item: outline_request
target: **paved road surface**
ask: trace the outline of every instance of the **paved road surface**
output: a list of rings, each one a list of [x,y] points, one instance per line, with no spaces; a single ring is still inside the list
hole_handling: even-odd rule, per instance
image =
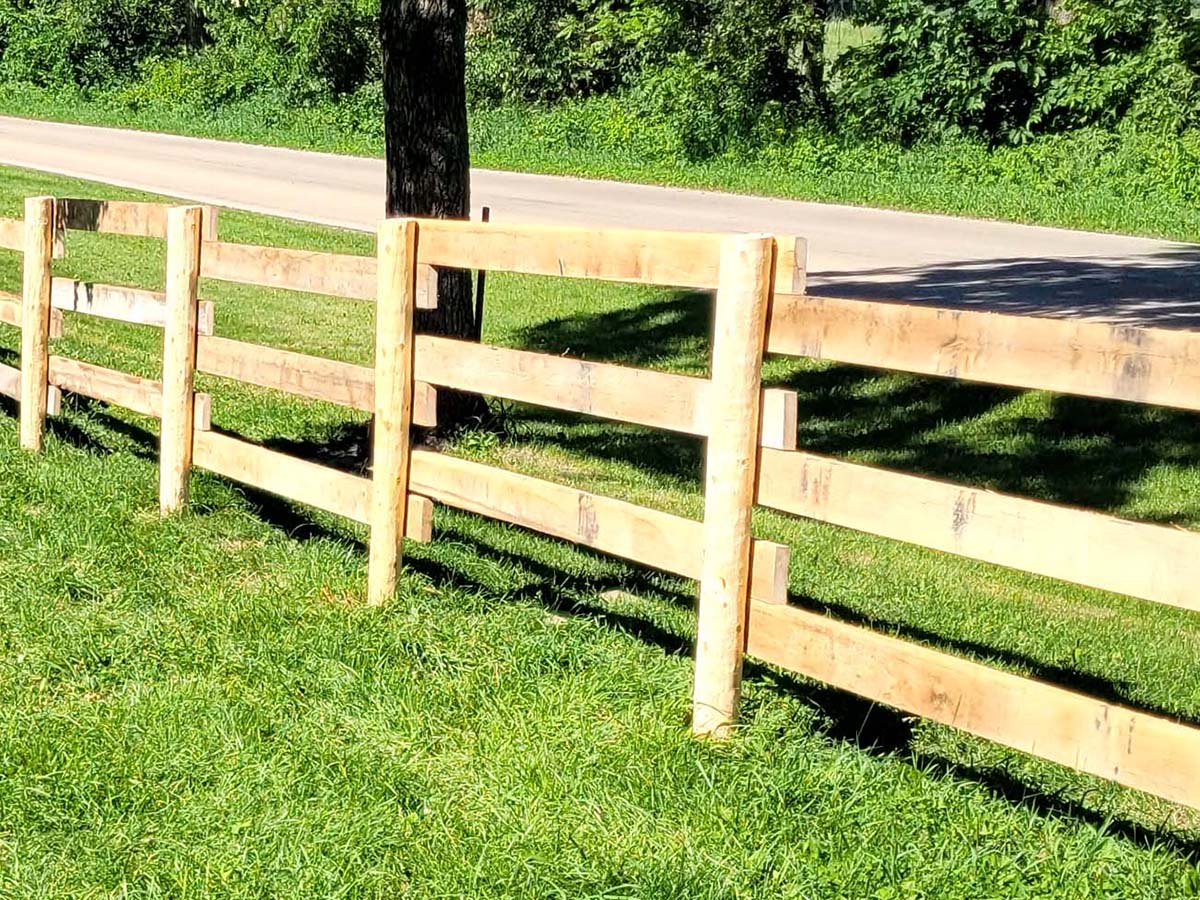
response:
[[[1200,328],[1200,246],[973,220],[610,182],[476,170],[473,174],[474,204],[491,206],[494,220],[675,229],[757,231],[800,234],[809,238],[812,282],[824,293],[983,307],[1000,310],[1090,316]],[[355,228],[371,228],[381,212],[383,168],[376,160],[165,135],[0,117],[0,163],[44,170],[211,203]]]

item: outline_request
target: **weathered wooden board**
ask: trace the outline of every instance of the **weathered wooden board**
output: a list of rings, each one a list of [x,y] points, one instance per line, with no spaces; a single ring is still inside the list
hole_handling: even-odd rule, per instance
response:
[[[1037,389],[1200,411],[1200,331],[1115,325],[1075,319],[1057,319],[821,297],[777,294],[773,302],[767,346],[770,352],[1022,388]]]
[[[703,524],[697,521],[478,463],[451,457],[426,449],[413,449],[409,482],[411,489],[440,503],[500,520],[690,578],[699,579],[702,570]],[[787,597],[789,547],[757,539],[753,546],[751,569],[751,596],[782,603]]]
[[[416,343],[416,377],[421,381],[450,388],[691,435],[708,436],[711,390],[707,379],[563,357],[419,334]],[[764,395],[762,431],[765,445],[785,450],[796,447],[796,394],[791,391],[772,389]]]
[[[367,412],[374,411],[374,374],[371,368],[218,337],[202,336],[197,341],[197,369],[202,372],[313,399],[332,403]],[[418,381],[414,387],[414,423],[423,427],[436,426],[436,391],[428,384]]]
[[[261,491],[342,516],[362,524],[368,523],[370,503],[370,479],[305,460],[226,435],[210,431],[196,433],[193,461],[194,465]],[[410,494],[405,537],[426,543],[431,537],[433,508],[428,498]]]
[[[51,356],[49,360],[49,375],[51,384],[63,390],[124,408],[149,417],[160,418],[162,406],[162,382],[140,377],[62,356]],[[195,429],[208,430],[211,426],[211,398],[208,394],[195,393]]]
[[[1200,730],[1073,692],[795,608],[754,602],[749,615],[748,653],[757,658],[883,704],[951,726],[998,743],[1192,807],[1200,807]]]
[[[762,450],[758,499],[760,504],[797,515],[975,559],[1187,609],[1200,610],[1200,533],[1174,528],[1128,521],[1093,511],[1071,508],[805,453]]]
[[[167,214],[172,205],[164,203],[66,198],[57,200],[56,219],[64,229],[165,239],[167,231]],[[202,236],[204,240],[216,240],[218,217],[217,207],[203,206]]]
[[[55,309],[87,314],[136,324],[163,327],[165,319],[165,296],[163,292],[137,288],[88,283],[67,278],[55,277],[52,282],[51,303]],[[215,315],[213,302],[198,301],[197,328],[199,334],[209,335],[213,333]]]
[[[423,219],[419,220],[418,257],[422,263],[434,266],[489,270],[712,290],[718,286],[720,247],[724,234],[501,224],[463,221]],[[804,284],[798,254],[803,255],[803,243],[793,236],[779,238],[775,282],[793,289]]]
[[[692,727],[694,735],[726,739],[737,719],[745,643],[745,627],[749,588],[753,512],[760,441],[761,379],[767,314],[771,291],[774,242],[770,237],[747,235],[729,238],[722,244],[720,284],[716,295],[712,347],[712,378],[708,399],[710,435],[705,447],[703,547],[696,632]]]
[[[20,400],[20,384],[21,374],[18,368],[5,364],[0,364],[0,394],[14,400]],[[47,392],[46,414],[50,416],[58,415],[61,411],[61,392],[52,385]]]

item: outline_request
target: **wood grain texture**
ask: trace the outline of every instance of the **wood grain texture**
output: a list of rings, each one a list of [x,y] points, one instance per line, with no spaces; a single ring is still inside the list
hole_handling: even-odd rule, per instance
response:
[[[716,234],[504,224],[449,220],[421,219],[420,262],[435,266],[499,271],[712,290],[718,288],[720,247],[725,235]],[[790,287],[803,283],[798,271],[798,246],[796,237],[782,237],[776,281]]]
[[[376,258],[326,252],[212,241],[203,245],[202,276],[216,280],[358,300],[375,300],[377,288],[377,263]],[[417,308],[435,308],[437,304],[437,277],[433,269],[422,265],[418,269]]]
[[[1116,325],[1073,319],[1058,319],[820,297],[778,294],[774,299],[768,337],[769,352],[985,383],[1196,410],[1200,410],[1200,331]]]
[[[1160,717],[1122,707],[1047,684],[990,668],[984,665],[795,608],[753,602],[749,619],[748,652],[754,657],[899,710],[925,717],[1001,744],[1189,806],[1200,808],[1200,730]]]
[[[388,220],[381,223],[377,235],[379,254],[375,354],[375,412],[373,437],[372,492],[367,602],[375,606],[384,603],[395,594],[407,511],[413,398],[414,322],[417,266],[417,224],[411,220]]]
[[[169,204],[150,202],[65,198],[57,200],[57,215],[62,228],[74,230],[163,239],[167,237]],[[215,206],[202,206],[203,240],[216,240],[217,234],[218,212]]]
[[[163,357],[162,402],[160,442],[160,513],[167,515],[186,505],[195,433],[194,381],[197,337],[199,260],[200,254],[202,211],[199,207],[180,207],[167,212],[167,260]]]
[[[459,459],[419,447],[412,450],[410,489],[437,502],[520,526],[608,554],[693,579],[701,577],[703,523],[694,520],[468,460]],[[784,602],[787,595],[787,563],[791,552],[787,546],[757,539],[752,548],[751,595],[769,601]]]
[[[49,377],[52,385],[66,391],[127,409],[150,417],[161,418],[162,404],[162,383],[66,357],[52,355],[49,359]],[[197,392],[194,396],[194,421],[196,430],[208,430],[211,426],[211,396]]]
[[[41,452],[49,395],[48,366],[50,323],[51,263],[53,250],[54,200],[49,197],[26,198],[24,209],[24,231],[21,328],[20,441],[21,447],[34,452]]]
[[[19,401],[20,397],[21,374],[20,369],[6,364],[0,364],[0,394]],[[54,416],[61,413],[61,393],[57,387],[51,385],[48,390],[46,410],[47,416]]]
[[[759,504],[801,516],[963,556],[1173,606],[1200,611],[1200,532],[1128,521],[1097,512],[1072,508],[809,454],[763,450],[761,457]]]
[[[163,292],[137,288],[88,283],[68,278],[54,278],[52,282],[51,303],[56,310],[75,312],[137,324],[162,327],[165,320],[166,299]],[[197,334],[211,335],[214,327],[214,305],[209,301],[198,301]]]
[[[751,521],[755,498],[761,405],[761,378],[767,313],[771,292],[774,240],[766,236],[729,237],[721,246],[720,283],[716,296],[709,404],[709,434],[705,458],[705,503],[703,533],[703,556],[698,609],[692,727],[694,734],[719,739],[727,737],[737,714],[745,640],[746,605],[750,595]]]
[[[710,432],[710,385],[707,379],[499,347],[427,335],[416,336],[416,378],[435,385],[696,436],[707,436]],[[770,402],[763,405],[764,431],[773,447],[784,449],[795,446],[796,428],[795,419],[796,393],[772,388]]]
[[[205,373],[316,400],[323,401],[367,412],[374,412],[374,370],[368,367],[218,337],[202,336],[198,339],[197,369]],[[426,382],[416,382],[414,386],[413,423],[423,427],[434,427],[436,423],[436,390]]]

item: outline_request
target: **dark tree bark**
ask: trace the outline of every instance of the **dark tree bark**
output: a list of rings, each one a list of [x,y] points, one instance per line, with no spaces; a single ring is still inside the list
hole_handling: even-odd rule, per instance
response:
[[[464,219],[470,216],[470,177],[465,82],[466,0],[382,0],[380,14],[384,95],[387,186],[386,209],[388,215]],[[476,331],[470,272],[442,269],[438,274],[438,309],[417,311],[416,326],[418,331],[474,340]],[[485,419],[487,407],[481,397],[439,389],[438,433],[445,434]]]

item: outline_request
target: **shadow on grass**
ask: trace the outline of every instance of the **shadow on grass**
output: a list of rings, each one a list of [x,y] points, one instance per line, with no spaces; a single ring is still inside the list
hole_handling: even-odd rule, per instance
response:
[[[770,366],[771,385],[790,388],[799,394],[799,445],[806,450],[868,462],[905,471],[1044,500],[1108,510],[1127,504],[1146,475],[1161,466],[1200,468],[1200,416],[1190,412],[1078,397],[1042,394],[1031,404],[1024,391],[848,366],[779,359]],[[706,367],[711,300],[705,294],[678,293],[639,307],[544,322],[520,331],[516,343],[539,350],[632,365],[703,374]],[[550,436],[555,445],[581,455],[633,465],[698,485],[703,458],[699,440],[650,430],[583,426],[579,416],[517,405],[508,414],[515,428]],[[1177,524],[1200,523],[1200,497],[1182,498],[1170,514],[1147,518]]]

